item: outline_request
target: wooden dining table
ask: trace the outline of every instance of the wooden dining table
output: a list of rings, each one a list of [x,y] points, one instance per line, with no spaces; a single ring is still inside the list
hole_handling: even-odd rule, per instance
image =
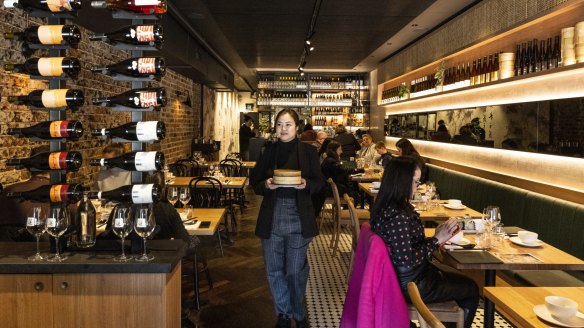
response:
[[[224,177],[219,179],[224,189],[243,189],[247,181],[247,177]],[[188,187],[191,180],[197,177],[176,177],[166,185],[169,186],[184,187]],[[199,183],[198,186],[203,188],[211,185],[207,183]]]
[[[255,167],[256,163],[255,161],[240,161],[241,163],[241,167],[245,169],[252,169]],[[219,165],[221,163],[218,161],[212,161],[208,162],[198,162],[200,168],[201,167],[208,167],[212,165],[215,166]]]
[[[177,210],[183,219],[183,222],[188,233],[191,235],[204,236],[210,236],[215,234],[226,212],[226,208],[191,208],[190,211],[190,216],[187,218],[183,218],[184,209],[177,209]],[[194,220],[197,220],[198,222],[209,221],[210,223],[209,227],[205,228],[201,228]],[[186,219],[190,219],[190,221],[184,222]]]
[[[486,287],[495,286],[496,282],[496,270],[503,270],[584,270],[584,261],[569,254],[549,244],[542,242],[540,247],[524,247],[513,243],[508,239],[504,239],[497,245],[492,247],[487,251],[474,250],[466,251],[459,250],[453,251],[448,251],[442,250],[435,255],[441,262],[459,270],[485,270],[485,276],[484,284]],[[484,306],[485,308],[484,327],[490,328],[494,327],[494,304],[491,299],[486,298]],[[477,261],[482,252],[486,252],[500,260],[499,263]],[[468,256],[468,260],[462,260],[455,258],[455,252],[465,252]],[[476,235],[469,234],[464,237],[474,244]]]
[[[500,313],[516,327],[529,328],[541,328],[553,326],[553,323],[547,322],[539,318],[534,311],[535,305],[545,304],[545,296],[561,296],[569,298],[575,301],[579,304],[579,311],[584,313],[584,287],[484,287],[484,296],[495,304],[499,313]]]

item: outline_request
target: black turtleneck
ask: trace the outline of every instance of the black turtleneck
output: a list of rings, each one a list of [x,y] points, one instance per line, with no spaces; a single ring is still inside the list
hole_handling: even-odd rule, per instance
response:
[[[277,151],[276,166],[277,169],[286,169],[299,170],[298,147],[298,140],[299,139],[295,138],[288,142],[279,142]],[[277,196],[283,198],[296,198],[296,189],[292,188],[279,188],[277,192]]]

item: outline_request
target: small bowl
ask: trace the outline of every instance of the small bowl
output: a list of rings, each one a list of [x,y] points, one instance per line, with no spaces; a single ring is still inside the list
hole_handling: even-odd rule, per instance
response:
[[[372,182],[372,187],[375,189],[379,189],[381,185],[381,182],[379,181],[376,181]]]
[[[449,205],[453,206],[460,207],[462,204],[461,200],[455,199],[449,199],[448,202]]]
[[[559,296],[545,296],[545,306],[552,316],[556,317],[560,319],[568,319],[572,317],[577,314],[578,308],[578,303],[571,299]]]
[[[461,229],[459,232],[452,236],[449,240],[450,242],[458,244],[460,243],[464,236],[463,232]]]
[[[534,232],[528,231],[518,231],[518,236],[520,240],[524,243],[529,244],[534,243],[538,238],[538,234]]]

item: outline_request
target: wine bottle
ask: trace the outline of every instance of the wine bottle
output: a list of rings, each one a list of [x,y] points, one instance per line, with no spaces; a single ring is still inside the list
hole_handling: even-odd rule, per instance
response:
[[[85,193],[78,207],[71,229],[74,232],[71,236],[71,240],[76,247],[87,248],[94,246],[96,241],[96,209]]]
[[[482,84],[482,67],[483,67],[481,63],[481,58],[478,58],[477,65],[477,70],[475,80],[475,85]]]
[[[45,170],[58,170],[77,171],[82,164],[82,157],[80,152],[73,151],[71,152],[44,152],[28,158],[16,159],[6,159],[6,165],[9,166],[25,167],[30,169]]]
[[[538,52],[537,63],[537,71],[542,71],[546,70],[546,65],[545,40],[541,40]]]
[[[21,32],[14,32],[4,33],[4,39],[13,39],[22,41],[28,44],[53,45],[60,45],[65,44],[76,47],[80,41],[81,37],[80,29],[74,25],[43,25],[39,26],[28,27]]]
[[[553,68],[552,61],[553,52],[552,47],[552,39],[550,38],[547,39],[546,50],[545,58],[546,64],[546,69],[548,70],[552,68]]]
[[[167,9],[167,4],[166,0],[103,0],[99,1],[92,1],[90,5],[94,8],[107,8],[116,10],[123,10],[137,13],[142,14],[162,14],[166,13]]]
[[[135,204],[143,204],[154,203],[160,201],[162,197],[162,188],[157,184],[137,184],[133,185],[127,185],[110,191],[88,192],[88,199],[106,199],[111,201],[126,202],[131,202]]]
[[[9,198],[17,198],[40,202],[65,203],[76,203],[83,197],[83,188],[81,184],[57,184],[55,185],[47,185],[28,191],[23,191],[19,192],[13,191],[9,191],[5,192],[5,196]]]
[[[494,55],[494,59],[493,68],[491,75],[491,81],[497,81],[499,78],[499,71],[500,67],[499,60],[499,53],[495,53]]]
[[[107,129],[105,128],[92,130],[92,136],[106,136],[112,138],[121,138],[126,140],[146,142],[157,141],[161,140],[165,138],[165,124],[161,121],[143,121],[139,122],[130,122],[114,128]]]
[[[93,98],[92,103],[96,105],[108,106],[119,105],[139,109],[153,107],[157,109],[166,105],[167,101],[165,88],[141,88],[139,89],[133,89],[118,95],[106,98]]]
[[[534,39],[532,43],[532,49],[529,60],[530,68],[530,73],[534,73],[538,71],[537,66],[537,60],[539,56],[538,49],[538,40]]]
[[[112,32],[90,36],[90,41],[105,41],[112,44],[121,43],[135,45],[147,45],[154,46],[159,49],[161,48],[163,40],[163,29],[161,24],[154,24],[152,25],[132,25]]]
[[[29,127],[23,128],[9,128],[7,132],[8,135],[12,135],[16,137],[25,137],[30,138],[35,137],[41,139],[59,139],[64,138],[72,140],[78,140],[83,134],[84,130],[80,121],[71,121],[63,120],[61,121],[45,121]]]
[[[135,152],[127,153],[117,157],[106,159],[108,158],[93,159],[90,161],[90,165],[95,166],[103,166],[116,167],[130,171],[139,171],[143,172],[148,171],[156,171],[160,170],[164,167],[165,159],[163,152],[152,151],[150,152]]]
[[[528,44],[524,43],[521,45],[521,49],[519,61],[519,68],[518,75],[523,75],[525,74],[525,70],[527,59],[527,45]]]
[[[493,56],[491,55],[489,55],[488,63],[484,66],[486,66],[485,71],[485,83],[491,82],[491,75],[493,68]]]
[[[554,46],[552,54],[552,63],[551,68],[556,68],[560,67],[561,55],[560,37],[559,35],[554,37]]]
[[[76,11],[81,8],[81,0],[4,0],[4,8],[10,8],[17,7],[28,11],[37,10],[47,11],[54,12],[67,12]]]
[[[518,76],[521,75],[521,45],[517,43],[516,48],[514,64],[514,76]]]
[[[136,57],[121,61],[121,62],[103,67],[95,67],[91,69],[92,72],[96,72],[108,75],[113,75],[117,74],[130,77],[141,78],[154,78],[159,81],[166,72],[165,60],[161,57]]]
[[[473,63],[472,68],[470,74],[470,85],[472,86],[476,84],[476,73],[477,71],[476,60],[473,60]]]
[[[52,89],[48,90],[34,90],[27,95],[15,96],[8,96],[7,101],[16,105],[22,105],[33,106],[39,108],[52,108],[67,107],[72,110],[76,110],[84,104],[84,95],[82,90],[74,89]]]
[[[77,58],[69,57],[46,57],[40,58],[34,57],[27,59],[23,64],[4,64],[4,69],[8,71],[13,71],[17,73],[21,73],[34,76],[55,77],[61,77],[63,74],[75,80],[79,74],[81,67],[79,60]]]
[[[528,41],[528,43],[526,53],[524,59],[523,71],[523,75],[529,74],[531,71],[531,62],[533,47],[532,41]]]

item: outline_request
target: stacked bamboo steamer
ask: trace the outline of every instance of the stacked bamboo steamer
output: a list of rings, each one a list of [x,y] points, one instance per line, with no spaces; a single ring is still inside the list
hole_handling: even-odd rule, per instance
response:
[[[574,38],[575,60],[578,64],[584,62],[584,21],[580,21],[582,22],[577,23],[574,28]]]
[[[561,65],[566,66],[571,65],[576,63],[575,55],[574,42],[574,33],[575,27],[568,27],[561,30]]]

